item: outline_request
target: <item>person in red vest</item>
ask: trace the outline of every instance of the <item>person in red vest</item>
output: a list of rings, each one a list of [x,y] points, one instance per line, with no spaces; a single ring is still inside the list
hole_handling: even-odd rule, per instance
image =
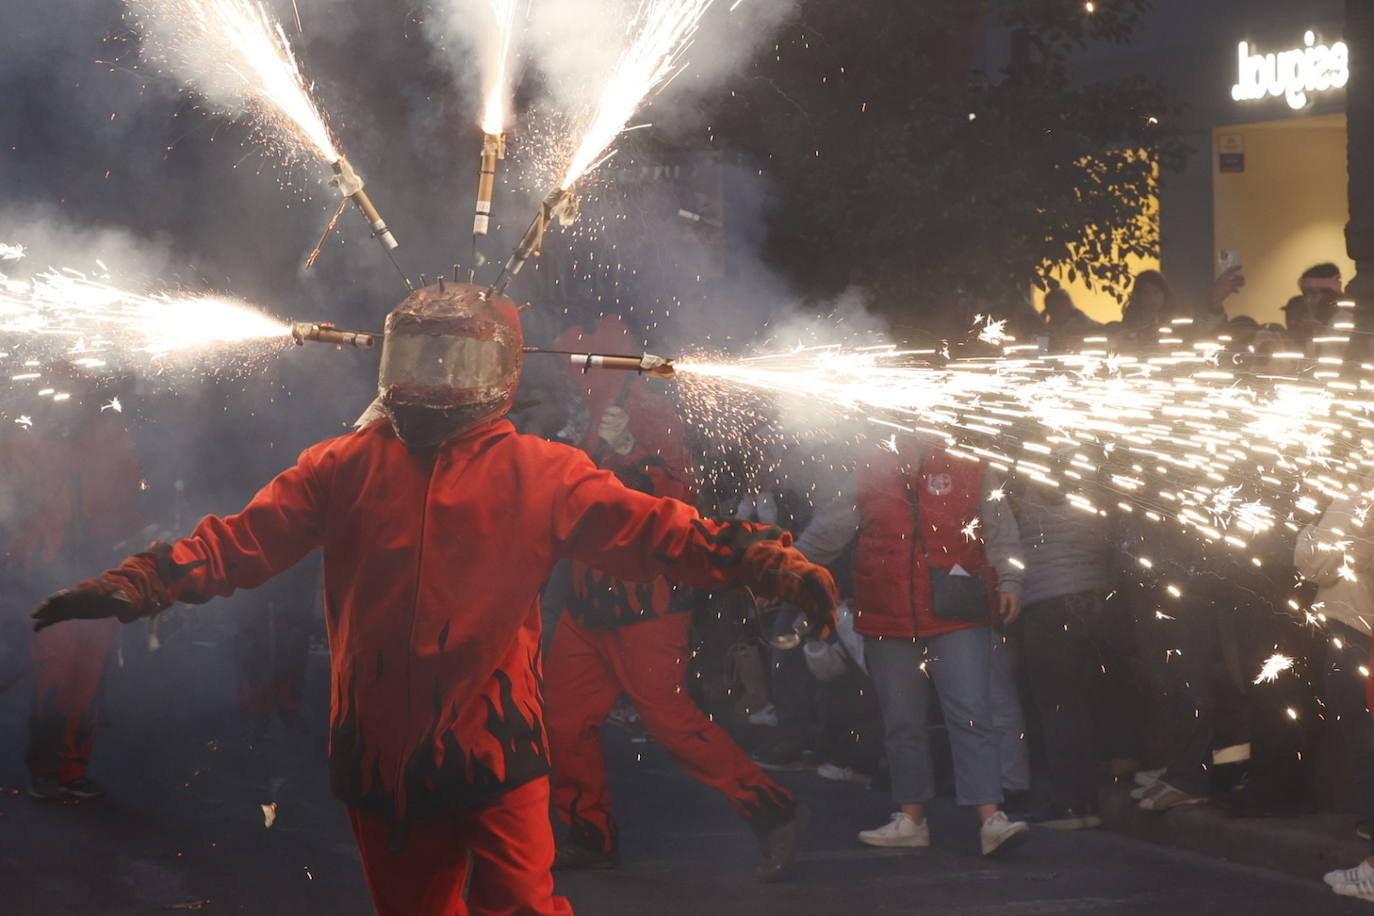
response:
[[[690,618],[685,603],[664,577],[646,585],[626,581],[581,562],[573,563],[572,594],[557,629],[546,663],[547,680],[559,686],[549,695],[547,710],[556,812],[571,828],[558,848],[555,869],[619,868],[618,839],[602,748],[601,727],[622,692],[628,694],[650,735],[697,780],[721,792],[756,834],[763,856],[755,874],[764,882],[779,879],[793,856],[805,815],[790,792],[771,779],[689,696],[685,683]],[[628,487],[657,496],[689,501],[695,497],[681,423],[670,403],[639,378],[579,373],[577,384],[587,403],[589,431],[579,445]],[[620,317],[602,318],[592,334],[575,328],[558,338],[556,349],[629,354],[638,349]]]
[[[864,637],[864,655],[881,708],[894,799],[900,807],[887,824],[858,835],[868,845],[918,847],[931,844],[924,808],[935,791],[926,722],[932,681],[937,690],[953,754],[957,802],[977,809],[983,855],[996,853],[1027,833],[1027,824],[1010,821],[1001,809],[1007,775],[1022,768],[1009,758],[1024,755],[1024,744],[1006,722],[1020,720],[1019,706],[1005,663],[1006,646],[993,625],[1010,623],[1019,615],[1021,579],[1019,532],[994,476],[983,463],[954,456],[942,446],[911,438],[892,440],[860,466],[852,491],[822,508],[797,543],[812,561],[827,562],[858,532],[853,562],[855,630]]]
[[[49,369],[43,383],[70,397],[35,405],[28,427],[12,423],[0,438],[0,462],[6,487],[0,503],[0,544],[5,584],[4,602],[17,614],[65,578],[71,569],[110,562],[144,523],[140,507],[142,470],[133,442],[116,411],[103,411],[98,387],[73,366],[62,361]],[[87,775],[106,661],[119,628],[114,620],[88,620],[64,629],[33,634],[30,643],[33,690],[26,761],[30,775],[29,794],[41,800],[98,798],[105,790]]]
[[[332,791],[345,803],[375,907],[380,914],[568,914],[572,907],[553,893],[547,747],[539,654],[539,591],[555,561],[571,557],[631,581],[650,582],[664,575],[702,588],[745,585],[809,609],[823,630],[833,619],[834,587],[828,573],[804,560],[779,529],[704,520],[688,505],[630,490],[576,449],[518,434],[506,419],[522,367],[522,334],[515,304],[478,286],[442,283],[417,290],[388,316],[379,377],[381,416],[355,432],[312,446],[232,517],[208,516],[185,540],[154,546],[102,575],[49,598],[33,613],[38,629],[72,618],[137,619],[183,601],[195,603],[260,585],[322,546],[332,683],[329,753]]]

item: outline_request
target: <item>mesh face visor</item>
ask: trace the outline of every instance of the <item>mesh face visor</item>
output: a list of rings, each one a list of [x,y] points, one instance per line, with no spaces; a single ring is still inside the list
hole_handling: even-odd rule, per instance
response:
[[[379,392],[394,403],[438,408],[448,408],[504,400],[518,382],[520,367],[519,345],[513,346],[506,329],[494,322],[469,318],[450,318],[445,320],[418,322],[400,322],[401,327],[388,327],[383,346],[379,376]]]

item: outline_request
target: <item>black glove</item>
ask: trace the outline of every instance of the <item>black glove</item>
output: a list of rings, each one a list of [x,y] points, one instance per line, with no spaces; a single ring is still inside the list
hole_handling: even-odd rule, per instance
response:
[[[75,619],[98,619],[116,617],[126,622],[141,616],[130,601],[96,588],[78,587],[57,592],[43,601],[32,613],[34,632],[39,631],[58,622]]]

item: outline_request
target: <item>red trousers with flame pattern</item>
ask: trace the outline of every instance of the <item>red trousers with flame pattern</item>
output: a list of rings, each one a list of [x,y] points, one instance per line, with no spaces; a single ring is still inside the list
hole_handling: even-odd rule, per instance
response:
[[[590,630],[565,613],[561,618],[544,669],[546,713],[557,815],[571,825],[570,839],[588,845],[599,842],[608,851],[617,842],[599,728],[623,690],[633,702],[648,733],[697,780],[722,792],[742,817],[749,819],[790,814],[794,797],[765,774],[719,725],[708,719],[687,693],[685,675],[688,656],[688,614],[673,614],[609,630]]]
[[[410,823],[402,850],[388,851],[393,824],[390,819],[351,807],[347,809],[377,916],[572,916],[573,910],[567,899],[554,896],[551,869],[555,849],[548,814],[549,780],[542,777],[505,794],[483,807]],[[466,901],[462,893],[471,873]]]
[[[29,744],[26,760],[31,774],[51,776],[65,784],[83,777],[92,751],[100,690],[107,658],[121,624],[112,618],[96,620],[75,620],[32,634],[31,649],[34,689],[29,725]]]

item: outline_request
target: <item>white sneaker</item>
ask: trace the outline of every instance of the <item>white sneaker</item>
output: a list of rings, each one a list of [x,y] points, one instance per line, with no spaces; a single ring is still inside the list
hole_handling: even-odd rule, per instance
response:
[[[1207,803],[1207,798],[1203,796],[1194,796],[1161,780],[1155,783],[1138,802],[1138,806],[1141,810],[1160,812],[1166,811],[1176,807],[1203,804]]]
[[[928,847],[931,843],[928,823],[924,821],[918,824],[906,813],[900,811],[894,813],[888,823],[878,828],[862,831],[858,835],[858,839],[868,845],[880,847]]]
[[[1361,861],[1356,867],[1348,869],[1340,869],[1331,871],[1325,874],[1323,878],[1326,884],[1334,888],[1363,881],[1374,881],[1374,870],[1365,861]]]
[[[1134,781],[1137,786],[1145,787],[1149,787],[1159,780],[1164,772],[1163,768],[1158,769],[1146,770],[1138,770],[1134,775]]]
[[[849,767],[843,767],[830,763],[824,763],[817,768],[817,775],[828,780],[851,783],[867,787],[872,784],[872,777]]]
[[[763,707],[750,713],[747,718],[748,723],[755,726],[778,727],[778,722],[775,707],[771,702]]]
[[[1339,885],[1332,889],[1339,895],[1354,897],[1368,901],[1374,902],[1374,878],[1367,878],[1352,883]]]
[[[1010,821],[1005,812],[998,811],[985,820],[980,830],[981,851],[984,856],[989,856],[1015,845],[1029,833],[1027,823]]]
[[[1140,770],[1135,773],[1134,781],[1137,786],[1130,791],[1130,796],[1137,801],[1141,799],[1151,791],[1159,781],[1164,771],[1162,768],[1153,770]]]

